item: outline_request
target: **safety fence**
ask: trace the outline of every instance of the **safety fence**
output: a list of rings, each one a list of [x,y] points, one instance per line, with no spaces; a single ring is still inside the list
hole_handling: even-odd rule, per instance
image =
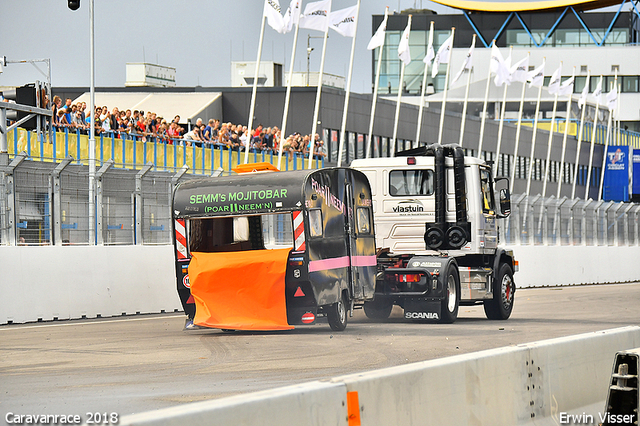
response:
[[[88,168],[70,157],[58,163],[23,160],[19,162],[13,160],[14,168],[0,174],[0,245],[86,245],[171,244],[171,192],[180,180],[201,177],[186,173],[188,167],[184,166],[177,171],[157,171],[151,163],[141,170],[116,168],[116,163],[110,160],[101,167],[96,176],[96,206],[95,241],[90,241]],[[640,246],[640,204],[535,196],[516,195],[512,195],[512,213],[501,225],[501,243],[512,245]],[[287,233],[285,221],[279,220],[268,225],[264,235],[277,235],[278,242]]]
[[[141,169],[151,162],[155,171],[176,172],[186,164],[189,168],[187,173],[197,175],[210,175],[219,169],[227,173],[239,164],[244,163],[245,152],[231,149],[224,145],[207,143],[202,146],[195,142],[182,139],[148,137],[111,132],[109,135],[103,134],[96,137],[96,160],[100,166],[110,159],[114,161],[114,167],[120,168]],[[17,128],[8,134],[8,150],[11,157],[23,152],[30,158],[41,161],[57,162],[70,156],[74,158],[74,163],[88,165],[89,159],[89,136],[80,131],[66,128],[62,131],[53,132],[50,141],[44,134],[38,139],[36,133]],[[294,170],[306,168],[308,160],[302,153],[283,151],[282,170]],[[278,153],[271,150],[249,150],[248,163],[267,162],[277,166]],[[324,167],[324,158],[317,157],[312,163],[315,168]]]
[[[513,196],[511,214],[501,225],[502,242],[511,245],[551,245],[616,246],[640,246],[640,204],[576,199],[534,196],[527,196],[522,194]]]

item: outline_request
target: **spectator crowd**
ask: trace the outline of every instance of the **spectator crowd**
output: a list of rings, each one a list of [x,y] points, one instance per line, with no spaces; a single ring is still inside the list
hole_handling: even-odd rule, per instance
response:
[[[210,147],[214,145],[227,149],[242,151],[246,146],[257,151],[278,152],[282,141],[284,154],[288,154],[290,162],[295,154],[308,156],[310,148],[311,135],[302,135],[296,131],[282,140],[280,129],[275,126],[264,128],[261,123],[254,129],[248,129],[246,125],[220,122],[220,120],[210,119],[206,125],[200,117],[188,132],[180,123],[180,116],[176,115],[171,122],[155,113],[129,109],[121,111],[115,106],[110,112],[107,106],[96,106],[94,111],[95,135],[104,134],[121,138],[131,137],[147,141],[163,142],[169,144],[182,144],[189,146]],[[91,117],[87,110],[86,101],[73,104],[71,99],[67,98],[63,106],[60,96],[54,96],[52,106],[54,127],[79,131],[84,134],[89,134]],[[314,157],[319,159],[327,157],[324,142],[315,133]]]

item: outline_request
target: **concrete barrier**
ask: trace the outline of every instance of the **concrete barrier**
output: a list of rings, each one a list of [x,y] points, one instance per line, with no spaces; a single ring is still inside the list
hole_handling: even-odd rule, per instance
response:
[[[521,288],[580,284],[613,283],[640,281],[640,268],[636,265],[640,255],[640,246],[509,246],[519,263],[520,270],[515,275],[516,286]]]
[[[32,322],[40,320],[90,318],[128,314],[170,312],[181,307],[175,288],[174,253],[171,245],[155,246],[54,246],[32,247],[0,246],[0,291],[3,296],[0,300],[0,324]],[[640,256],[640,247],[527,246],[512,246],[521,269],[515,276],[516,285],[521,288],[577,284],[606,283],[640,281],[640,270],[636,263]]]
[[[176,288],[172,245],[146,246],[79,247],[75,246],[11,247],[0,247],[0,323],[21,323],[41,320],[87,318],[118,316],[124,314],[171,312],[181,307]]]
[[[555,339],[422,362],[375,371],[337,377],[328,382],[318,382],[182,406],[122,417],[121,426],[174,426],[188,424],[192,426],[225,424],[244,425],[360,425],[368,426],[409,425],[490,425],[495,426],[568,424],[568,415],[578,415],[596,425],[604,406],[615,352],[640,347],[640,327],[634,326]],[[350,420],[346,392],[357,392],[360,421]]]

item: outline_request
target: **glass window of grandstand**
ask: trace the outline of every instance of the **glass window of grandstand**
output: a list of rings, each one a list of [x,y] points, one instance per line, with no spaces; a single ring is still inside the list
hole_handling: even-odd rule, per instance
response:
[[[546,35],[546,32],[543,30],[531,30],[531,36],[523,29],[510,29],[506,31],[507,43],[508,46],[535,46],[540,44]],[[533,37],[533,40],[530,38]]]
[[[639,83],[639,77],[637,76],[623,76],[622,78],[622,82],[621,91],[624,92],[630,93],[631,92],[638,92],[640,88]]]

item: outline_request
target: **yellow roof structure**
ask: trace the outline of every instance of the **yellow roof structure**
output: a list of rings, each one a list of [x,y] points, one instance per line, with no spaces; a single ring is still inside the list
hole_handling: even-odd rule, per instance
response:
[[[511,12],[534,11],[542,11],[567,7],[572,6],[578,11],[596,9],[614,5],[622,3],[620,0],[535,0],[531,1],[525,0],[511,0],[493,1],[471,0],[432,0],[435,2],[453,8],[470,11],[489,12]]]

